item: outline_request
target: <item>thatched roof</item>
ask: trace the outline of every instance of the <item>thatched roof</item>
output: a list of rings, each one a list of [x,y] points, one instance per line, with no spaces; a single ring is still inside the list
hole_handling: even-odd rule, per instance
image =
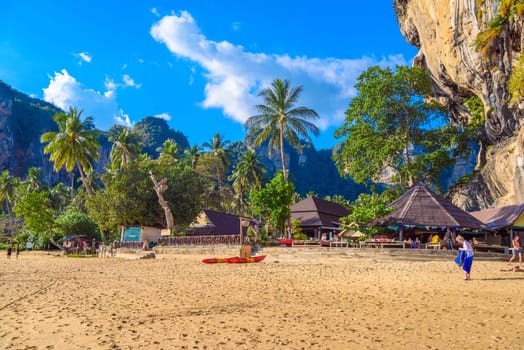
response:
[[[444,227],[453,228],[486,229],[487,228],[481,221],[454,205],[447,199],[436,194],[425,186],[420,184],[411,188],[391,205],[395,210],[385,217],[373,220],[370,224],[374,226],[391,226],[395,225],[410,226]]]
[[[205,215],[206,223],[204,224],[197,224],[193,223],[191,226],[191,235],[239,235],[240,231],[240,223],[241,217],[235,215],[204,209],[201,214]],[[254,227],[259,224],[255,220],[247,218],[242,218],[243,221],[248,221],[250,225]],[[244,235],[247,231],[247,227],[241,227]]]
[[[495,230],[507,227],[512,227],[522,214],[524,211],[524,203],[520,204],[513,205],[497,208],[488,209],[480,211],[471,212],[471,215],[481,221],[485,224],[491,229]]]
[[[341,205],[337,203],[328,201],[314,197],[307,197],[307,198],[294,204],[290,207],[291,215],[291,221],[298,220],[301,222],[300,226],[303,227],[309,226],[310,227],[332,227],[338,224],[340,218],[348,215],[349,211]]]

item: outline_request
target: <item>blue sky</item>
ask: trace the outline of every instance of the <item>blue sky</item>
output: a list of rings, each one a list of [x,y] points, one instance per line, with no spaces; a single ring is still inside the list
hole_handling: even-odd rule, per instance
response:
[[[243,140],[245,133],[242,122],[255,113],[254,106],[262,101],[256,96],[260,88],[266,86],[275,78],[289,79],[292,85],[302,85],[304,90],[298,105],[315,109],[319,115],[320,136],[313,138],[316,148],[330,148],[338,142],[333,135],[334,130],[342,125],[346,108],[355,91],[353,85],[361,72],[373,65],[393,66],[397,64],[410,64],[417,49],[408,45],[400,33],[391,1],[355,1],[327,0],[321,1],[218,1],[206,0],[113,1],[18,0],[0,2],[2,29],[0,33],[0,79],[23,92],[65,108],[75,106],[84,110],[84,115],[93,115],[97,127],[104,130],[116,123],[131,125],[146,116],[165,118],[171,127],[184,133],[192,144],[201,144],[219,132],[231,141]]]

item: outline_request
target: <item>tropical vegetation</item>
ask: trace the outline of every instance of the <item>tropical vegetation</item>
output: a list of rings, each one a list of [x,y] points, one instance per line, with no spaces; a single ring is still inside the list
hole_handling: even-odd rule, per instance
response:
[[[431,81],[427,73],[417,67],[398,67],[394,70],[376,66],[368,69],[360,75],[355,86],[358,92],[357,96],[351,100],[343,126],[336,131],[335,136],[342,139],[334,158],[340,173],[351,178],[360,183],[386,182],[393,185],[398,185],[405,189],[420,181],[430,185],[436,183],[444,169],[454,164],[455,158],[453,154],[460,135],[460,129],[447,123],[447,115],[437,103],[426,102],[424,97],[431,92]]]
[[[304,140],[312,142],[308,132],[318,135],[319,131],[318,127],[312,122],[319,118],[318,114],[312,109],[305,107],[295,107],[303,90],[303,86],[291,87],[289,80],[276,79],[272,82],[270,87],[262,89],[258,95],[263,98],[263,104],[256,105],[259,114],[250,117],[245,123],[245,127],[249,130],[248,137],[252,139],[255,146],[260,146],[268,140],[268,151],[270,156],[275,149],[279,151],[282,164],[282,169],[284,176],[284,180],[287,181],[288,177],[285,152],[284,148],[286,140],[292,146],[296,148],[300,153],[302,149],[302,143]]]

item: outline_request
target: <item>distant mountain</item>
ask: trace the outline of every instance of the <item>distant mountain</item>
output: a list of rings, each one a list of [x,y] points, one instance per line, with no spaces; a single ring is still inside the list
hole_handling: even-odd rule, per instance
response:
[[[30,167],[42,167],[43,181],[51,186],[59,182],[70,183],[70,178],[64,170],[58,173],[53,171],[53,165],[43,153],[44,145],[40,143],[40,136],[45,132],[57,130],[57,124],[52,120],[55,114],[63,111],[55,106],[17,91],[7,84],[0,82],[0,171],[8,169],[12,176],[24,178]],[[321,197],[338,194],[352,200],[365,190],[363,186],[357,185],[350,179],[341,178],[331,158],[331,150],[316,150],[310,147],[304,149],[304,153],[300,156],[292,147],[287,146],[286,153],[291,179],[296,187],[296,191],[302,195],[312,192]],[[162,146],[165,140],[172,139],[183,149],[190,147],[187,137],[181,132],[170,128],[165,120],[149,116],[134,125],[133,130],[140,136],[142,151],[154,158],[158,157],[158,148]],[[121,127],[116,126],[105,132],[100,132],[99,141],[101,146],[99,161],[94,165],[97,172],[102,172],[110,160],[110,152],[112,144],[108,140],[110,135],[118,133]],[[281,167],[279,152],[269,159],[267,155],[267,147],[262,146],[257,152],[268,171],[267,177],[268,181]],[[233,153],[233,166],[237,161],[238,157],[246,148],[242,142],[234,142],[231,146]]]
[[[57,173],[53,171],[53,164],[49,162],[48,156],[43,153],[44,145],[40,141],[40,136],[45,132],[57,130],[57,126],[53,119],[54,114],[64,111],[49,103],[33,98],[14,89],[0,80],[0,171],[8,169],[11,175],[22,178],[26,176],[29,167],[38,167],[42,168],[43,177],[42,181],[48,184],[53,185],[59,182],[67,182],[69,177],[65,171]],[[165,120],[153,117],[146,117],[135,125],[134,129],[138,134],[141,141],[142,151],[155,159],[158,155],[158,148],[169,138],[177,142],[182,149],[190,146],[187,138],[182,132],[171,129]],[[104,132],[100,132],[99,141],[101,145],[99,161],[94,165],[96,171],[101,172],[109,162],[109,156],[112,145],[108,140],[110,134],[116,132],[118,128]]]
[[[65,174],[57,174],[52,171],[52,166],[43,155],[43,147],[40,141],[40,135],[57,127],[52,119],[54,114],[61,112],[59,108],[41,100],[32,98],[27,95],[13,89],[8,85],[0,81],[0,170],[9,169],[11,176],[24,177],[29,167],[41,167],[44,174],[44,181],[50,183],[57,182]]]

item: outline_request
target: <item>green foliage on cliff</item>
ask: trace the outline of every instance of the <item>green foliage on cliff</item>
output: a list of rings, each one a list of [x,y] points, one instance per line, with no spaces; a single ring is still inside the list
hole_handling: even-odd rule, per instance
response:
[[[487,28],[478,33],[476,38],[473,44],[476,49],[483,57],[487,57],[491,53],[500,34],[504,26],[507,22],[507,18],[499,14],[495,17],[487,24]]]
[[[524,0],[502,0],[499,7],[498,14],[488,22],[485,28],[478,33],[473,45],[483,57],[488,57],[493,51],[496,41],[499,37],[504,27],[508,21],[513,19],[516,17],[522,17],[524,14]],[[484,5],[484,1],[478,1],[479,9]],[[479,16],[479,21],[482,21],[482,15]]]
[[[473,96],[464,100],[465,107],[470,111],[472,117],[469,122],[469,126],[475,129],[482,128],[485,124],[485,115],[484,106],[481,99],[478,96],[474,95]]]
[[[521,54],[518,64],[513,68],[511,76],[508,83],[509,92],[511,93],[512,97],[511,102],[516,104],[520,102],[524,97],[524,55]]]

